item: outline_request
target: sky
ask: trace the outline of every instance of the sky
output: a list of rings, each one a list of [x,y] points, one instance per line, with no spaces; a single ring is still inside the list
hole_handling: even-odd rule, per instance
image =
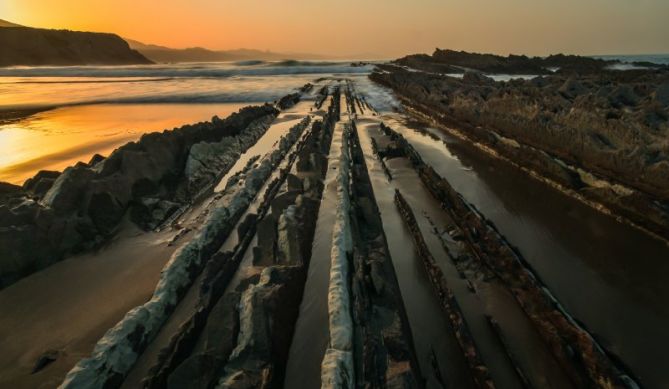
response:
[[[34,27],[59,28],[87,31],[113,32],[130,39],[177,48],[200,46],[215,49],[251,48],[286,53],[312,53],[336,56],[391,58],[412,53],[431,53],[436,47],[502,54],[544,55],[558,52],[589,55],[606,54],[620,54],[669,53],[669,0],[340,0],[334,1],[304,0],[0,0],[0,19]]]

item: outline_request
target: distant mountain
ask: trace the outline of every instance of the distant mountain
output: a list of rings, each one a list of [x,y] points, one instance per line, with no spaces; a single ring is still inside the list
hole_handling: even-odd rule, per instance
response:
[[[0,66],[6,66],[25,65],[29,66],[50,65],[109,65],[148,64],[152,62],[138,52],[131,49],[127,43],[117,35],[106,33],[81,32],[65,30],[55,30],[23,27],[0,19]]]
[[[151,44],[147,44],[131,39],[125,39],[132,49],[136,50],[151,60],[158,63],[193,62],[216,62],[229,61],[252,60],[260,60],[311,59],[332,59],[322,55],[303,53],[279,53],[250,49],[222,50],[213,50],[197,47],[182,49],[175,49]]]
[[[0,19],[0,27],[23,27],[23,26],[10,22]]]

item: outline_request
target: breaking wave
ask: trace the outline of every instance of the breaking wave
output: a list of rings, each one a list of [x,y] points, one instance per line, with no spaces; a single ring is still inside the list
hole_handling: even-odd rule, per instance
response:
[[[51,108],[74,105],[108,103],[217,103],[240,102],[270,102],[318,78],[331,76],[364,77],[372,70],[373,65],[355,67],[349,62],[286,61],[246,61],[219,63],[198,63],[151,65],[119,66],[18,67],[0,68],[0,112],[20,109]]]
[[[340,62],[314,62],[306,61],[288,60],[284,60],[274,63],[269,63],[270,66],[280,66],[297,67],[301,66],[306,67],[319,67],[336,66],[340,66],[343,64]]]
[[[333,73],[340,74],[358,74],[370,72],[371,66],[352,67],[349,62],[318,62],[286,60],[278,62],[254,61],[245,61],[230,63],[208,63],[165,65],[106,66],[77,66],[57,67],[53,66],[0,68],[0,77],[145,77],[170,78],[174,77],[191,78],[222,78],[238,76],[260,76]]]

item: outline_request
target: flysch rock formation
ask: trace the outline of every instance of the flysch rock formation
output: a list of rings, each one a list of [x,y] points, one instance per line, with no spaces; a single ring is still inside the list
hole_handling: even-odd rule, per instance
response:
[[[241,281],[242,285],[249,285],[241,293],[240,306],[240,329],[237,342],[216,384],[217,388],[281,387],[284,380],[286,362],[307,274],[315,225],[315,221],[323,188],[324,166],[315,161],[323,161],[323,152],[328,150],[332,127],[316,121],[296,155],[296,160],[283,177],[282,187],[270,203],[269,210],[261,222],[269,221],[270,227],[258,232],[256,247],[261,248],[262,256],[253,256],[252,265],[260,274],[259,278],[255,275]]]
[[[242,223],[238,225],[238,242],[231,251],[218,251],[205,268],[196,310],[183,324],[160,354],[158,362],[143,380],[145,387],[180,387],[179,383],[197,379],[200,383],[196,387],[209,387],[213,385],[232,353],[242,347],[234,343],[238,337],[238,331],[244,331],[247,341],[263,334],[256,333],[268,327],[258,327],[257,321],[267,319],[265,313],[255,313],[253,306],[258,303],[255,299],[261,299],[262,304],[278,297],[273,293],[276,288],[268,286],[271,291],[258,287],[257,282],[274,284],[281,280],[289,283],[278,296],[288,293],[293,301],[300,301],[299,282],[294,285],[295,277],[301,277],[300,263],[294,263],[295,267],[267,271],[265,279],[256,275],[240,282],[237,286],[226,292],[246,252],[257,233],[259,245],[272,245],[276,241],[270,236],[264,236],[258,226],[266,219],[276,220],[278,212],[280,218],[287,216],[293,220],[289,234],[281,242],[286,242],[283,247],[296,245],[298,232],[308,237],[309,232],[299,229],[309,225],[310,215],[301,215],[308,210],[296,206],[314,206],[313,201],[295,197],[296,204],[290,205],[282,200],[281,192],[285,182],[294,176],[289,174],[289,169],[302,154],[307,144],[321,133],[321,122],[316,121],[287,156],[285,164],[279,167],[280,174],[267,185],[262,201],[256,212],[248,214]],[[223,349],[219,347],[198,349],[197,345],[200,340],[219,333],[221,317],[229,324],[226,328],[233,330],[225,336],[230,346]],[[283,337],[289,339],[292,327],[288,324],[275,320]],[[236,308],[229,310],[219,310],[220,306],[230,307],[241,306],[245,301],[247,310],[237,313]],[[305,129],[309,123],[308,117],[295,127]],[[311,195],[318,195],[318,185],[312,187]],[[275,373],[273,380],[280,379],[280,375]],[[299,260],[303,259],[290,256],[289,260]],[[306,220],[302,223],[297,223],[297,218]],[[266,345],[271,345],[271,339],[266,339]],[[247,292],[242,287],[248,287]]]
[[[348,140],[349,132],[343,130],[340,163],[336,181],[338,198],[330,259],[331,263],[328,294],[329,332],[329,343],[322,362],[321,379],[323,388],[354,387],[355,377],[353,350],[353,321],[351,304],[350,273],[349,257],[353,247],[350,225],[350,197],[349,193],[350,169],[350,157],[348,149]]]
[[[362,359],[357,368],[361,373],[360,382],[367,382],[374,386],[405,387],[418,387],[421,375],[415,355],[414,347],[396,276],[390,255],[364,157],[358,137],[358,131],[354,122],[350,123],[352,134],[348,139],[351,152],[352,207],[353,265],[352,285],[353,295],[353,313],[356,324],[356,332],[361,340],[356,345],[362,352]],[[356,98],[349,93],[348,101],[353,105],[351,111],[355,113]]]
[[[391,260],[364,158],[357,136],[357,131],[354,120],[341,124],[342,146],[337,183],[338,200],[332,242],[330,280],[328,294],[329,327],[330,333],[329,343],[322,362],[321,377],[322,387],[327,388],[364,386],[408,388],[421,386],[422,379],[416,358],[413,342],[395,273]],[[359,103],[353,94],[349,83],[346,92],[346,102],[349,114],[355,117]]]
[[[465,321],[453,293],[447,285],[443,274],[436,262],[424,240],[415,218],[413,212],[399,190],[395,191],[395,201],[407,225],[410,230],[416,246],[436,293],[439,295],[445,310],[449,317],[457,334],[457,338],[469,365],[472,371],[472,375],[478,387],[483,388],[494,388],[495,386],[489,374],[488,368],[481,359],[479,352]]]
[[[343,388],[503,387],[638,388],[645,377],[636,376],[621,354],[561,304],[540,273],[497,227],[434,168],[439,159],[414,142],[426,142],[396,119],[443,114],[397,91],[409,113],[376,112],[370,80],[324,77],[269,105],[246,108],[228,118],[149,135],[114,152],[61,172],[40,172],[22,187],[0,184],[1,233],[12,228],[43,228],[46,220],[74,223],[73,232],[89,225],[95,239],[71,238],[62,252],[48,246],[48,258],[65,260],[28,278],[31,282],[55,267],[68,264],[70,254],[111,245],[128,238],[119,232],[134,222],[133,234],[161,241],[155,244],[169,248],[161,272],[134,304],[120,305],[119,314],[94,335],[90,348],[79,347],[76,359],[63,363],[67,348],[54,347],[32,355],[27,373],[33,380],[9,379],[7,385],[47,378],[65,388],[276,388],[300,381],[303,366],[310,371],[304,387]],[[629,190],[654,198],[657,194],[621,177],[615,180],[592,167],[552,154],[518,135],[485,128],[488,134],[474,139],[479,149],[509,159],[502,147],[517,148],[558,161],[564,176],[629,197]],[[422,88],[434,86],[414,79],[442,80],[443,76],[384,64],[372,78],[394,88],[399,85],[434,104],[445,104]],[[459,87],[453,99],[467,99],[470,85],[490,87],[492,96],[499,87],[514,97],[513,86],[532,82],[497,83],[476,72],[462,78],[438,82]],[[44,238],[36,234],[16,248],[17,258],[32,258],[27,246]],[[660,77],[662,69],[641,72],[602,77]],[[321,331],[303,332],[308,323],[320,323]],[[469,126],[458,131],[478,134],[484,127]],[[316,351],[303,357],[304,341]],[[89,299],[104,305],[103,297],[92,294]],[[529,171],[516,153],[513,160]],[[445,123],[447,113],[433,118]],[[318,316],[305,321],[302,313]],[[323,306],[308,310],[316,301]],[[455,54],[444,54],[449,62]]]
[[[527,69],[529,59],[520,60],[438,51],[434,55],[399,60],[404,66],[382,65],[370,76],[373,80],[394,90],[411,112],[422,119],[432,121],[456,135],[472,142],[482,149],[509,161],[538,178],[607,213],[620,217],[665,240],[669,238],[669,150],[665,141],[669,130],[669,72],[662,67],[627,71],[607,70],[607,62],[580,57],[566,57],[548,65],[562,66],[562,71],[554,74]],[[500,72],[544,75],[533,78],[496,82],[482,72]],[[451,66],[460,63],[462,78],[452,77],[426,69],[434,62]],[[548,57],[544,61],[556,61],[554,57]]]
[[[433,168],[425,163],[418,152],[399,134],[391,129],[382,125],[383,131],[393,139],[395,145],[412,164],[420,176],[421,180],[433,195],[452,216],[457,228],[455,233],[468,242],[474,258],[484,267],[489,269],[495,277],[499,277],[531,320],[540,335],[550,347],[556,359],[578,387],[635,388],[637,384],[597,343],[592,336],[575,322],[571,316],[562,309],[560,305],[541,283],[519,254],[515,251],[497,231],[494,225],[483,217],[452,188],[449,183],[438,175]],[[426,247],[412,211],[401,193],[396,192],[396,203],[412,233],[418,249],[422,253],[429,274],[435,274],[435,284],[446,305],[452,305],[454,301],[452,294],[440,279],[438,268],[432,268],[434,260]],[[456,321],[463,323],[459,313],[450,312],[451,319],[456,316]],[[488,380],[482,377],[478,386],[486,388]],[[463,350],[474,350],[472,342],[470,346],[463,345]],[[470,335],[466,332],[461,338],[470,339]],[[475,368],[482,374],[484,370]]]

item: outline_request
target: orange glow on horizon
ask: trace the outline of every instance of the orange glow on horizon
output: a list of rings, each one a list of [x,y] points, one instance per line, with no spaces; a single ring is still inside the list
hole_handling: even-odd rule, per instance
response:
[[[124,37],[144,42],[178,48],[199,46],[215,49],[250,48],[288,53],[303,52],[339,56],[357,56],[371,54],[377,57],[392,57],[417,52],[430,52],[436,47],[500,53],[521,53],[537,55],[559,52],[582,54],[660,53],[669,51],[669,25],[665,19],[669,12],[669,2],[662,0],[647,0],[635,2],[624,0],[566,0],[559,2],[538,2],[530,0],[483,0],[475,2],[463,0],[370,0],[363,2],[348,0],[333,2],[306,0],[251,0],[239,2],[216,0],[114,0],[1,0],[0,19],[34,27],[59,28],[87,31],[114,32]]]

